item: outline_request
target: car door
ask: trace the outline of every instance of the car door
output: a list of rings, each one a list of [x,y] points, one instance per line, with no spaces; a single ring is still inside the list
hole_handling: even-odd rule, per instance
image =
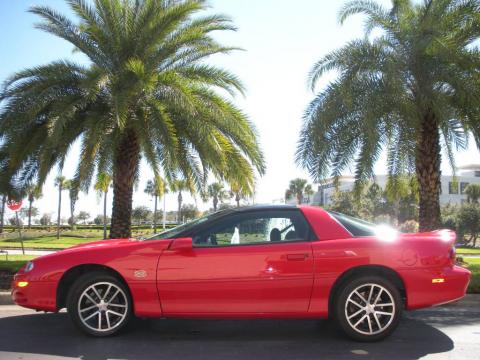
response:
[[[234,213],[212,224],[206,229],[192,233],[193,247],[189,249],[171,249],[163,252],[159,261],[157,277],[159,294],[164,315],[193,315],[223,314],[234,315],[266,313],[299,314],[307,312],[313,284],[313,262],[310,238],[312,233],[302,213],[297,209],[267,211],[251,211],[244,213]]]

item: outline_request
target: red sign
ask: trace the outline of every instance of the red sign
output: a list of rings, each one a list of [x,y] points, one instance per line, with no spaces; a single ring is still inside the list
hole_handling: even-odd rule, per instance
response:
[[[8,199],[7,202],[7,206],[10,210],[14,211],[18,211],[22,206],[22,200],[16,201],[18,200]]]

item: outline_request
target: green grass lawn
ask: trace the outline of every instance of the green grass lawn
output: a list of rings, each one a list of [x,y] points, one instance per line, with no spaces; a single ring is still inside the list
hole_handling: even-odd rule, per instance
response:
[[[480,255],[480,248],[456,248],[456,252],[458,255],[469,254],[476,254]]]
[[[38,249],[62,249],[88,242],[100,240],[103,238],[103,230],[92,230],[84,230],[62,231],[59,239],[56,238],[56,231],[25,231],[23,234],[23,241],[25,248]],[[0,249],[5,248],[20,248],[21,244],[17,232],[10,232],[2,235],[5,237],[0,238]],[[133,231],[132,237],[148,236],[153,232],[150,230],[141,230],[139,231]]]
[[[6,259],[6,255],[4,254],[0,254],[0,271],[7,271],[13,273],[17,272],[26,262],[36,257],[37,256],[23,255],[8,255],[8,262]]]
[[[468,268],[472,273],[472,277],[468,288],[468,292],[471,293],[480,293],[480,258],[466,258],[462,259],[467,263]]]

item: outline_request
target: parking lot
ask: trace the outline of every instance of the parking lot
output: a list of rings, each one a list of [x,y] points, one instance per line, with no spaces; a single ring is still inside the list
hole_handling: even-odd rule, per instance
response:
[[[159,319],[151,320],[136,320],[125,333],[112,338],[97,339],[87,337],[77,332],[72,326],[66,313],[54,314],[37,313],[14,306],[0,306],[0,359],[47,359],[70,358],[93,359],[354,359],[372,358],[381,359],[480,359],[480,297],[473,295],[458,304],[405,313],[404,319],[394,335],[382,342],[370,344],[358,343],[347,340],[329,321],[301,320],[249,320],[235,321]]]

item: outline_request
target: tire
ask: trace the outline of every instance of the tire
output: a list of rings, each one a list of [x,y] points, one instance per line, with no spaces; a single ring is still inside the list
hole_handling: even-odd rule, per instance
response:
[[[128,288],[120,281],[115,277],[102,272],[92,272],[83,275],[74,283],[68,294],[67,301],[67,309],[70,317],[75,326],[83,332],[91,336],[102,337],[108,336],[116,334],[126,326],[132,317],[132,301]]]
[[[400,320],[403,308],[403,302],[398,288],[392,284],[389,280],[381,277],[380,276],[363,276],[352,279],[343,286],[337,294],[335,301],[335,318],[338,324],[345,334],[354,340],[358,341],[367,342],[379,341],[389,336],[395,330]],[[382,307],[377,304],[384,304]]]

